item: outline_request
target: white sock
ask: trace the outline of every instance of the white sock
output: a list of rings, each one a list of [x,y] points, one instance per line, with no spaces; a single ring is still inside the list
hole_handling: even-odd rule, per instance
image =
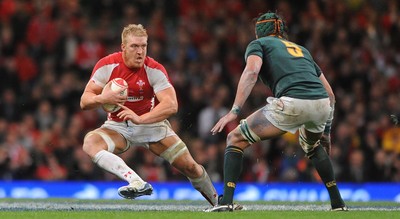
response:
[[[213,206],[214,206],[218,204],[218,194],[209,176],[203,166],[201,166],[203,170],[203,174],[199,178],[193,179],[188,177],[189,180],[195,189],[199,191],[208,202]]]
[[[139,181],[143,182],[143,180],[137,174],[137,173],[127,166],[125,162],[118,156],[112,153],[105,150],[101,150],[94,156],[93,161],[95,163],[100,167],[105,170],[109,172],[114,174],[120,178],[128,182],[129,183],[135,181]]]

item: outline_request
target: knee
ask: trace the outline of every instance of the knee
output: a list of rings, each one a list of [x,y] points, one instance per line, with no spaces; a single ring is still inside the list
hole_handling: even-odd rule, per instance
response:
[[[83,142],[82,148],[85,153],[90,154],[88,153],[92,150],[94,143],[93,145],[93,140],[90,139],[92,138],[88,138],[86,136]]]
[[[239,141],[240,133],[237,132],[234,130],[230,132],[227,136],[227,145],[237,145],[237,144]]]
[[[100,151],[102,149],[97,147],[98,143],[93,135],[89,133],[90,134],[86,135],[83,141],[82,150],[91,157],[94,157],[96,153]]]

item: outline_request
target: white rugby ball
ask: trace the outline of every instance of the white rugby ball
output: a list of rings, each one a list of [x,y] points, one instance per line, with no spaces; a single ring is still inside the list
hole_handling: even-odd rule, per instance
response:
[[[120,89],[121,87],[125,89],[120,92],[120,95],[123,96],[127,96],[128,94],[128,85],[126,81],[124,79],[120,78],[116,78],[107,83],[111,83],[110,88],[111,90],[116,91]],[[109,113],[112,113],[118,111],[120,108],[121,107],[115,104],[103,104],[102,106],[103,110]],[[108,84],[105,86],[109,86]],[[104,89],[103,90],[104,92]]]

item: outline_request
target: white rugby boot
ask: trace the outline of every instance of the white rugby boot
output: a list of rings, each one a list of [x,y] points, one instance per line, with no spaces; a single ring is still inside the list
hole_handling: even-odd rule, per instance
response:
[[[248,209],[242,205],[237,203],[222,205],[220,203],[222,199],[223,195],[219,195],[218,198],[218,204],[212,207],[205,209],[204,212],[223,212],[240,211],[244,211]]]
[[[343,207],[331,208],[330,211],[349,211],[347,206],[341,206]]]

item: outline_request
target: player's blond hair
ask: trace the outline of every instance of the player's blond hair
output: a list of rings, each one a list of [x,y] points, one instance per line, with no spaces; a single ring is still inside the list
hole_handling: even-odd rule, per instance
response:
[[[142,37],[143,36],[148,37],[148,35],[146,29],[142,26],[144,25],[138,24],[130,24],[126,26],[125,26],[122,32],[121,37],[122,43],[124,43],[127,36],[130,35]]]

